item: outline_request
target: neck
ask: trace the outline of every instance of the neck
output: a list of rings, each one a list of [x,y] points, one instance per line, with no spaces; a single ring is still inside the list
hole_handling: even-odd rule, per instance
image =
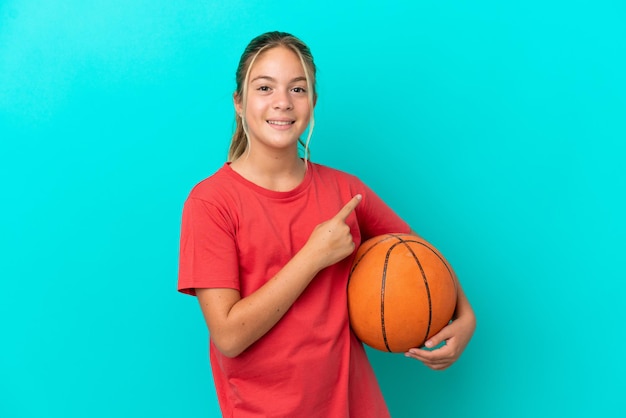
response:
[[[243,177],[252,182],[266,189],[277,191],[288,191],[293,189],[299,185],[303,179],[306,172],[305,162],[296,155],[298,154],[268,156],[262,157],[254,153],[249,154],[245,153],[240,157],[231,163],[231,168]]]

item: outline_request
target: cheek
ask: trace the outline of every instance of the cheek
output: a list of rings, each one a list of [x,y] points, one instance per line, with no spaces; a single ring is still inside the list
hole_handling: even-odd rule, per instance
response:
[[[304,97],[305,98],[298,98],[297,102],[297,106],[299,110],[300,108],[301,113],[306,113],[306,114],[310,113],[311,106],[310,105],[308,98]]]
[[[256,99],[252,100],[249,100],[247,104],[246,111],[247,114],[250,115],[261,116],[267,107],[267,105],[264,100]]]

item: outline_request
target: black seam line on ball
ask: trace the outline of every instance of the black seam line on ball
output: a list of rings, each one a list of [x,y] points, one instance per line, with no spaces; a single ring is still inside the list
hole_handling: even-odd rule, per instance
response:
[[[432,305],[430,291],[427,279],[425,273],[419,260],[411,248],[407,243],[413,243],[418,244],[426,248],[432,252],[442,263],[446,268],[453,283],[455,290],[457,286],[453,277],[454,277],[450,267],[445,259],[443,259],[433,247],[424,242],[412,239],[403,239],[402,237],[395,234],[391,234],[396,238],[403,242],[407,247],[413,256],[420,269],[426,288],[428,297],[429,305],[429,318],[428,325],[425,337],[420,345],[423,345],[426,341],[428,337],[430,330],[432,319]]]
[[[386,278],[387,268],[389,260],[390,255],[392,251],[395,247],[403,242],[402,238],[396,235],[391,235],[399,241],[392,245],[388,250],[385,257],[385,261],[383,267],[381,286],[381,328],[384,342],[385,346],[389,352],[392,352],[387,339],[385,324],[385,296]]]

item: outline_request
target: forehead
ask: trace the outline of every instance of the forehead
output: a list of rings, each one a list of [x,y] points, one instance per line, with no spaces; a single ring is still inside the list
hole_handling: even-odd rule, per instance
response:
[[[300,77],[305,75],[299,56],[290,48],[282,46],[277,46],[262,52],[258,55],[250,70],[251,79],[261,76],[277,77],[279,76]]]

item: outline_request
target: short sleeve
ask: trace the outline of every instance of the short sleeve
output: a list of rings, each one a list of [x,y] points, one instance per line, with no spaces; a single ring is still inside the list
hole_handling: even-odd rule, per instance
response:
[[[362,184],[360,188],[362,191],[363,199],[356,209],[360,229],[363,241],[376,236],[389,233],[410,233],[410,226],[395,213],[379,196],[366,185]]]
[[[191,295],[195,295],[195,288],[231,288],[239,290],[239,278],[237,248],[235,236],[235,226],[227,210],[209,202],[196,198],[188,197],[183,208],[180,243],[178,289],[180,292]]]

